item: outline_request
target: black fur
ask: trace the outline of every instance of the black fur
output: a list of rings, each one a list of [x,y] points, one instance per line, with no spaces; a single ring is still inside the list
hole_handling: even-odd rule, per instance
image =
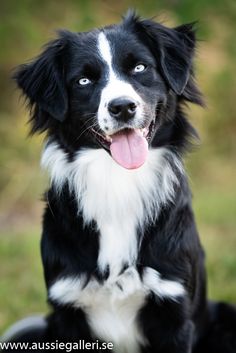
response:
[[[142,240],[136,265],[141,277],[144,266],[148,266],[158,271],[163,278],[172,279],[178,278],[184,285],[188,294],[177,302],[166,299],[161,300],[150,294],[146,303],[139,313],[139,322],[146,337],[150,343],[142,352],[177,353],[203,352],[232,353],[236,351],[236,344],[228,341],[227,331],[233,333],[232,327],[235,323],[235,316],[231,310],[219,307],[214,319],[206,299],[204,256],[196,228],[191,203],[191,197],[186,177],[179,174],[180,184],[176,189],[175,199],[163,208],[155,224],[149,224],[145,229],[145,234],[139,234]],[[122,62],[123,70],[121,75],[131,82],[150,106],[155,108],[157,130],[151,141],[153,147],[166,147],[179,156],[185,152],[196,133],[183,112],[183,105],[187,102],[202,104],[202,97],[194,81],[193,70],[193,60],[196,43],[193,23],[170,29],[151,20],[143,20],[130,12],[121,24],[104,28],[107,38],[113,43],[117,63]],[[16,82],[30,101],[32,132],[46,132],[51,141],[56,141],[67,153],[69,161],[73,160],[77,151],[84,147],[98,147],[98,142],[88,133],[83,133],[88,121],[97,112],[101,91],[105,84],[101,77],[103,66],[97,55],[96,41],[98,30],[86,33],[59,32],[59,38],[48,44],[42,54],[32,62],[19,68],[15,75]],[[47,288],[59,277],[86,273],[89,281],[90,276],[95,276],[102,284],[109,275],[109,268],[102,275],[97,268],[97,259],[99,250],[98,235],[95,224],[84,227],[82,215],[78,215],[74,196],[65,185],[59,197],[52,186],[46,195],[46,207],[43,222],[43,233],[41,246],[44,271]],[[93,338],[83,310],[60,305],[51,301],[52,313],[48,318],[48,329],[45,335],[45,340],[77,341],[82,338],[90,342]],[[150,70],[136,81],[128,76],[130,65],[138,61],[150,62]],[[78,85],[78,77],[88,76],[92,81],[100,83],[82,90]],[[221,344],[217,346],[219,336],[222,336]],[[224,324],[217,325],[221,318]],[[205,340],[207,332],[210,336]]]

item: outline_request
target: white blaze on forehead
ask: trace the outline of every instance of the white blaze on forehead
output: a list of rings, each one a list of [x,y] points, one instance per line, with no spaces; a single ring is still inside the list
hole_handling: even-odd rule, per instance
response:
[[[104,33],[102,31],[99,35],[98,40],[98,46],[100,55],[102,58],[107,64],[109,66],[109,70],[110,74],[114,74],[112,68],[112,57],[110,45]]]
[[[112,54],[112,50],[110,44],[108,40],[103,32],[99,33],[98,42],[99,53],[101,57],[108,67],[108,82],[104,90],[109,89],[109,92],[113,86],[115,90],[113,99],[114,98],[127,95],[134,99],[135,101],[140,103],[141,101],[140,97],[135,91],[131,84],[127,82],[122,80],[118,77],[116,72],[114,71],[112,63],[113,59]]]
[[[115,73],[113,66],[113,56],[112,49],[108,40],[104,32],[100,32],[98,39],[98,48],[100,56],[105,63],[108,69],[107,74],[107,84],[103,89],[101,93],[101,99],[98,111],[98,120],[101,128],[104,129],[104,118],[108,120],[106,124],[111,131],[112,129],[112,119],[111,119],[107,109],[107,106],[111,100],[124,96],[128,97],[136,103],[137,107],[136,116],[137,122],[141,122],[142,110],[142,103],[143,103],[141,98],[134,89],[132,85],[126,81],[122,80],[119,76],[119,68]]]

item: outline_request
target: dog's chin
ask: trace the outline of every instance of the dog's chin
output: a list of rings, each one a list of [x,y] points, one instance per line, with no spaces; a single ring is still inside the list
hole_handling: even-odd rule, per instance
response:
[[[118,164],[124,168],[129,169],[136,169],[142,166],[145,162],[147,158],[149,148],[157,128],[155,120],[150,121],[145,127],[130,127],[120,128],[111,134],[107,134],[100,130],[92,128],[89,129],[89,132],[93,139],[98,145],[100,147],[104,148]]]

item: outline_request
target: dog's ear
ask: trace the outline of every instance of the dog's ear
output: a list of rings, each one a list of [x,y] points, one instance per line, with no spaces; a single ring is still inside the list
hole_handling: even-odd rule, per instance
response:
[[[189,79],[192,62],[195,46],[195,32],[193,29],[193,24],[187,24],[171,29],[164,29],[161,34],[160,38],[160,57],[161,67],[164,75],[170,86],[178,95],[182,94]]]
[[[135,13],[131,11],[124,17],[124,24],[128,30],[128,28],[132,28],[136,33],[150,49],[156,59],[157,64],[164,78],[175,93],[181,96],[188,81],[190,74],[196,41],[195,36],[194,23],[184,25],[174,28],[168,28],[151,20],[141,20]]]
[[[49,43],[45,48],[45,49],[40,56],[30,63],[18,67],[15,72],[13,77],[29,101],[30,105],[35,107],[39,114],[45,112],[50,116],[61,122],[65,119],[68,106],[67,94],[64,81],[63,72],[64,68],[63,67],[62,53],[65,45],[60,38]]]

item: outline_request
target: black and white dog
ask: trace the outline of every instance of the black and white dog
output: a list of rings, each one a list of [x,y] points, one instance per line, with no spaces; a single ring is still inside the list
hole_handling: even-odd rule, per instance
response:
[[[196,86],[193,75],[193,59],[195,47],[195,33],[192,23],[171,29],[150,20],[142,20],[133,13],[129,13],[122,23],[84,33],[59,32],[59,37],[48,44],[42,54],[34,61],[18,68],[15,77],[17,83],[29,100],[33,133],[47,132],[47,141],[42,158],[42,166],[50,172],[51,185],[45,197],[46,205],[44,216],[41,249],[49,302],[53,310],[48,319],[44,339],[49,341],[58,340],[65,342],[77,341],[83,339],[89,342],[97,340],[114,342],[114,353],[158,352],[163,353],[218,352],[223,353],[236,352],[232,335],[225,341],[216,319],[222,310],[220,305],[207,305],[206,296],[204,257],[194,220],[191,204],[191,198],[182,158],[195,132],[185,116],[183,109],[185,102],[202,103],[201,95]],[[232,309],[227,307],[222,313],[228,317],[224,324],[231,327],[236,320]]]

